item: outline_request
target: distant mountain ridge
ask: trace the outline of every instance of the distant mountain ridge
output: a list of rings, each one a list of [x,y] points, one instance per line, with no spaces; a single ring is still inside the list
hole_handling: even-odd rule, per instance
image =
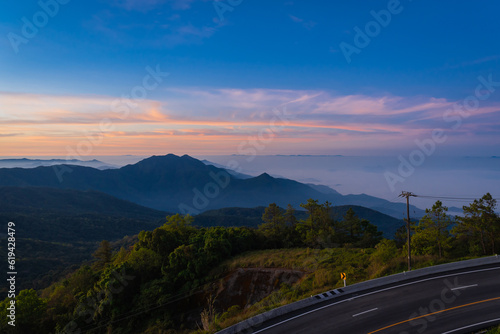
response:
[[[336,205],[357,205],[367,207],[401,219],[406,211],[406,206],[401,203],[392,203],[382,199],[366,195],[342,195],[330,188],[322,186],[313,186],[287,179],[275,178],[266,173],[253,177],[241,179],[229,174],[226,170],[204,163],[187,155],[181,157],[170,154],[165,156],[153,156],[136,163],[117,169],[100,170],[88,167],[66,165],[28,169],[15,168],[9,169],[0,169],[0,186],[29,186],[79,190],[83,191],[94,190],[147,207],[163,211],[196,214],[209,210],[230,207],[245,207],[249,208],[268,205],[273,202],[282,207],[292,204],[296,208],[310,198],[316,199],[321,202],[328,201]],[[422,215],[422,210],[412,207],[415,216]]]
[[[34,159],[22,158],[20,159],[0,159],[0,168],[34,168],[43,166],[47,166],[62,165],[62,164],[83,166],[96,168],[104,170],[102,169],[118,168],[118,166],[113,165],[105,163],[101,161],[95,159],[86,161],[75,159]]]

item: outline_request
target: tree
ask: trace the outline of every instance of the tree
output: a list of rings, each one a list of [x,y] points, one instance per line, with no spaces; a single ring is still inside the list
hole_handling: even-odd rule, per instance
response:
[[[349,208],[344,216],[342,221],[338,223],[338,227],[336,231],[338,241],[342,243],[348,243],[352,244],[356,247],[365,248],[371,248],[378,244],[382,238],[382,232],[379,232],[376,225],[371,224],[367,219],[360,219],[352,208]]]
[[[486,193],[480,200],[475,200],[468,206],[463,206],[464,217],[456,217],[457,225],[453,232],[457,234],[457,237],[468,241],[472,252],[475,252],[474,245],[478,243],[480,244],[482,252],[484,255],[488,254],[487,249],[487,243],[491,244],[491,253],[494,254],[496,249],[496,241],[500,228],[500,221],[498,216],[495,212],[497,201],[493,199],[490,193]]]
[[[157,277],[161,272],[162,259],[157,253],[150,249],[144,248],[140,248],[140,249],[132,251],[128,257],[127,262],[136,273],[140,276],[143,281],[146,281]]]
[[[284,214],[284,219],[286,227],[287,234],[284,243],[284,247],[301,247],[300,236],[297,232],[296,228],[298,221],[295,215],[295,210],[291,204],[288,204],[287,209]]]
[[[405,225],[401,225],[396,231],[394,235],[394,240],[396,243],[397,248],[400,249],[404,247],[407,243],[407,226]]]
[[[491,246],[491,253],[494,254],[496,253],[496,240],[500,232],[500,221],[498,216],[495,211],[497,205],[497,201],[492,196],[490,193],[486,193],[479,201],[479,207],[481,214],[481,225],[484,226],[486,234]]]
[[[196,227],[191,226],[193,219],[190,215],[183,216],[179,214],[171,216],[167,216],[167,222],[162,226],[152,231],[144,231],[140,232],[138,237],[139,241],[134,246],[135,249],[143,248],[148,248],[154,251],[159,255],[163,257],[167,257],[172,252],[181,245],[188,243],[191,236],[197,233]]]
[[[98,260],[97,263],[98,266],[102,267],[106,265],[111,262],[112,252],[112,250],[109,241],[105,240],[103,240],[100,245],[98,249],[93,253],[93,257],[94,257]]]
[[[12,320],[7,316],[11,313],[8,309],[11,305],[11,298],[6,298],[4,301],[0,302],[0,328],[3,333],[34,333],[45,332],[44,328],[45,316],[47,308],[47,301],[37,295],[36,291],[32,289],[20,291],[15,300],[15,327],[8,324],[8,322]]]
[[[341,227],[343,231],[347,236],[347,242],[353,243],[360,239],[361,231],[361,221],[352,208],[349,208],[345,215],[344,215],[343,219],[341,223]]]
[[[335,238],[335,223],[331,215],[332,206],[328,201],[323,204],[319,204],[317,200],[309,199],[307,202],[300,205],[302,207],[309,213],[308,218],[295,226],[298,233],[299,233],[304,244],[309,247],[325,248],[330,247],[334,244]]]
[[[273,247],[282,247],[283,242],[286,232],[286,226],[284,218],[281,210],[276,203],[271,203],[265,210],[262,217],[264,224],[260,225],[259,228],[271,243]]]
[[[380,242],[383,238],[383,233],[379,231],[376,225],[372,224],[366,219],[362,219],[360,222],[360,231],[359,240],[355,244],[356,247],[365,248],[372,248]]]
[[[438,200],[432,207],[432,209],[426,209],[426,214],[421,219],[418,225],[415,229],[415,233],[412,239],[413,246],[416,253],[427,254],[436,254],[441,258],[443,255],[443,250],[449,249],[450,245],[450,236],[449,229],[452,223],[451,219],[447,214],[448,208],[442,205],[442,202]]]
[[[286,225],[293,228],[297,223],[298,222],[296,217],[295,216],[295,210],[291,204],[288,204],[287,209],[284,214],[284,218],[285,222]]]

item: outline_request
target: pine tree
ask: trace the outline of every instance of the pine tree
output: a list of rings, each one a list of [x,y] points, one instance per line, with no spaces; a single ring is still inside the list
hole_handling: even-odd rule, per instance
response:
[[[443,256],[443,250],[448,248],[450,239],[449,230],[452,223],[451,219],[447,214],[448,208],[442,205],[442,202],[438,200],[432,207],[432,209],[426,209],[426,214],[421,219],[417,227],[413,240],[417,252],[426,253],[434,253],[437,249],[437,253],[440,258]]]
[[[98,261],[98,265],[100,266],[104,266],[109,263],[111,262],[112,250],[109,241],[105,240],[103,240],[100,244],[99,248],[93,253],[93,257],[95,257]]]

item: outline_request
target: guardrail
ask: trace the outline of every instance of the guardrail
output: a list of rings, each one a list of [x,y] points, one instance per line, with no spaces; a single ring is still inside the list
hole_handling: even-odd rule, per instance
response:
[[[267,321],[278,317],[304,308],[309,307],[329,299],[336,298],[342,295],[355,293],[361,291],[366,290],[421,277],[431,275],[457,270],[476,267],[493,264],[500,263],[500,257],[497,255],[494,256],[456,262],[418,269],[371,280],[354,284],[346,287],[332,290],[271,310],[248,319],[218,332],[215,334],[222,334],[253,333],[252,328],[258,326]]]

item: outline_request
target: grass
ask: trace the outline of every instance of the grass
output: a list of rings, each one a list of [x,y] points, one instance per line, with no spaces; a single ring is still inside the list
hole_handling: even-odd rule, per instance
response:
[[[500,326],[496,327],[495,327],[488,330],[485,334],[500,334]]]
[[[211,331],[197,331],[192,333],[211,333],[230,326],[254,316],[265,312],[323,292],[343,286],[343,282],[340,278],[340,273],[345,272],[347,276],[347,284],[353,284],[372,279],[402,272],[407,269],[407,261],[406,254],[399,253],[395,254],[389,259],[381,259],[376,249],[340,248],[318,250],[318,249],[301,248],[297,249],[264,250],[245,253],[225,262],[213,271],[210,275],[221,277],[230,272],[239,268],[283,268],[304,271],[305,275],[300,281],[293,286],[284,285],[279,289],[260,301],[243,309],[234,306],[222,313],[217,315]],[[434,256],[414,256],[412,265],[414,269],[422,268],[459,260],[455,259],[440,259]],[[487,334],[500,334],[494,331]]]

